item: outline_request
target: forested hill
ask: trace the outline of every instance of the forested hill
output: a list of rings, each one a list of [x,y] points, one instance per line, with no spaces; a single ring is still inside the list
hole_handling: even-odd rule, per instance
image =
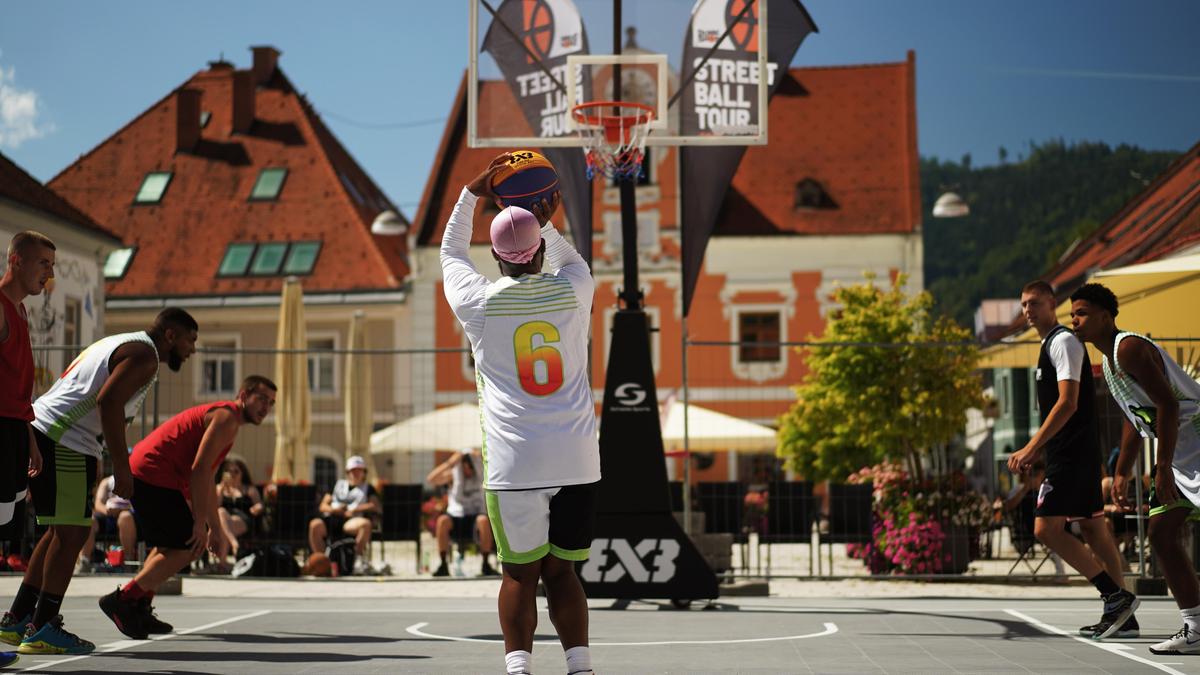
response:
[[[1100,142],[1068,145],[1058,140],[1039,145],[1033,144],[1013,162],[1004,148],[999,149],[1000,164],[978,168],[972,167],[970,154],[958,162],[923,158],[920,165],[923,208],[925,286],[933,293],[941,311],[969,327],[980,301],[987,298],[1015,298],[1023,284],[1046,272],[1076,238],[1089,234],[1117,212],[1175,159],[1180,153],[1144,150],[1124,145],[1114,148]],[[960,193],[970,205],[970,216],[952,219],[935,219],[930,214],[937,197],[948,188]]]

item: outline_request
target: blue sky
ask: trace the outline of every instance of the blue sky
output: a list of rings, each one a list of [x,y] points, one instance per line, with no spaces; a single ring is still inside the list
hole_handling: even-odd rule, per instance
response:
[[[250,64],[250,45],[269,44],[282,50],[281,67],[322,113],[333,132],[410,218],[421,196],[449,108],[467,60],[466,0],[329,2],[72,2],[44,0],[6,4],[0,24],[0,150],[40,179],[46,181],[221,54],[242,68]],[[1056,138],[1135,144],[1148,149],[1184,150],[1200,140],[1200,44],[1193,33],[1200,24],[1200,3],[1189,0],[1092,0],[981,2],[958,0],[810,0],[804,3],[820,28],[799,50],[794,66],[901,61],[909,48],[916,51],[920,154],[954,159],[971,152],[975,164],[994,163],[1001,145],[1015,158],[1032,142]],[[607,17],[608,0],[576,0],[585,16]],[[683,27],[675,24],[662,48],[676,61]],[[588,24],[593,44],[608,37]],[[651,0],[655,2],[691,7],[689,0]],[[631,6],[626,19],[639,16]]]

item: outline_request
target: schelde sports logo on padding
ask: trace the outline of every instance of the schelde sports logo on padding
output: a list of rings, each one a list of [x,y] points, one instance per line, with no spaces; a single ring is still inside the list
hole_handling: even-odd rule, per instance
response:
[[[647,392],[640,384],[632,382],[619,385],[615,390],[613,394],[614,398],[620,407],[613,408],[614,410],[633,411],[641,411],[648,410],[649,406],[642,406],[643,402],[647,399]]]

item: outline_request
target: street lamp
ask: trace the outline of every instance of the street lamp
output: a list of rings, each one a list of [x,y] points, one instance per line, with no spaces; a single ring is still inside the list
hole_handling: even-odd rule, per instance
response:
[[[969,206],[956,192],[946,192],[939,197],[936,201],[931,214],[936,218],[953,218],[967,216],[969,213]]]

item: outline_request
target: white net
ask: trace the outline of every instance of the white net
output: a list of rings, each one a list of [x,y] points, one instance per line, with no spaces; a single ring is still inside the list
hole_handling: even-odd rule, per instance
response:
[[[650,123],[654,117],[653,109],[640,104],[616,102],[578,104],[572,111],[578,136],[583,141],[589,179],[594,179],[597,174],[616,180],[634,180],[640,172]]]

